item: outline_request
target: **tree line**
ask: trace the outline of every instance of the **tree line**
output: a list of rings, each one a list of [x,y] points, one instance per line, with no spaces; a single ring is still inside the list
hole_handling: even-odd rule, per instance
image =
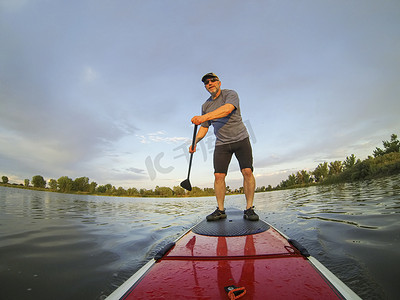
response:
[[[313,171],[302,170],[290,175],[277,186],[273,189],[283,189],[299,187],[314,184],[327,184],[356,181],[391,175],[400,173],[400,143],[396,134],[392,134],[390,141],[383,141],[383,149],[378,147],[373,151],[373,155],[362,161],[352,154],[343,161],[324,162],[319,164]]]
[[[206,188],[202,189],[198,187],[193,187],[191,192],[187,191],[180,186],[174,186],[173,188],[156,186],[155,189],[133,188],[124,189],[123,187],[116,187],[111,184],[99,185],[93,181],[91,183],[88,177],[80,177],[73,180],[67,176],[63,176],[58,179],[50,179],[48,182],[40,175],[33,176],[31,182],[29,179],[25,179],[23,184],[9,184],[9,180],[7,176],[2,176],[2,184],[9,186],[15,186],[30,189],[44,190],[63,193],[91,194],[94,195],[119,196],[142,197],[176,197],[191,196],[195,197],[204,196],[214,196],[214,188]],[[227,186],[227,194],[243,193],[243,188],[232,190]]]
[[[327,184],[343,182],[348,182],[396,174],[400,173],[400,143],[396,135],[392,133],[390,141],[383,141],[383,149],[378,147],[373,151],[373,155],[362,161],[352,154],[342,161],[327,162],[321,163],[312,171],[302,170],[292,174],[274,188],[270,185],[256,188],[256,192],[261,192],[306,186],[313,184]],[[155,189],[144,189],[116,187],[110,184],[100,185],[93,181],[91,183],[88,177],[80,177],[73,180],[67,176],[63,176],[57,179],[50,179],[47,183],[42,175],[34,175],[31,180],[25,179],[22,187],[31,188],[42,190],[48,190],[63,193],[72,193],[115,196],[146,197],[155,197],[212,196],[215,194],[213,188],[205,188],[193,187],[190,192],[179,186],[174,186],[173,188],[156,186]],[[243,187],[233,190],[227,185],[226,190],[227,194],[243,194]],[[15,184],[11,185],[7,176],[2,176],[2,185],[21,187],[21,185]]]

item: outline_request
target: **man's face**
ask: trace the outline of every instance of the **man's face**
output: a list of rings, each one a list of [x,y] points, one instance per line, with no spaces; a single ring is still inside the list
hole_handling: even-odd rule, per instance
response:
[[[207,78],[204,83],[205,87],[209,93],[213,96],[217,95],[220,89],[221,83],[217,78]]]

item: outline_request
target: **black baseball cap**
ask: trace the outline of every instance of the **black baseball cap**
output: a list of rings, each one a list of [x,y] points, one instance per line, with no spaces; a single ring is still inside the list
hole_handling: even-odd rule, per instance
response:
[[[206,79],[211,78],[217,78],[218,80],[219,82],[219,80],[218,76],[214,73],[208,73],[204,75],[201,80],[202,80],[203,84],[204,83]]]

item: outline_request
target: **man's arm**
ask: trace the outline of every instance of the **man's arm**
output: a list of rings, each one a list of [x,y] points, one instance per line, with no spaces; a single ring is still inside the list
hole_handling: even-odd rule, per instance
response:
[[[215,110],[201,116],[196,116],[191,119],[192,123],[199,125],[202,123],[207,121],[225,117],[229,115],[235,108],[236,107],[232,104],[228,103],[220,107]]]
[[[201,141],[206,135],[208,131],[208,129],[210,128],[201,126],[196,136],[195,141],[195,145],[193,151],[191,145],[189,148],[189,152],[192,153],[196,151],[196,147],[197,143]]]

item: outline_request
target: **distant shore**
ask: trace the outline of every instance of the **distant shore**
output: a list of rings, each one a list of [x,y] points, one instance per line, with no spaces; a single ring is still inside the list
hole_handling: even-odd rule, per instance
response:
[[[264,192],[305,187],[316,185],[321,185],[351,182],[366,180],[398,174],[400,174],[400,142],[395,134],[391,134],[391,141],[383,141],[384,149],[378,147],[373,151],[373,155],[362,161],[352,154],[343,161],[325,162],[320,164],[312,171],[302,170],[292,174],[285,180],[275,187],[269,186],[256,187],[255,193]],[[187,191],[180,186],[174,186],[173,188],[156,186],[155,189],[143,189],[131,188],[125,189],[121,187],[117,188],[111,184],[99,185],[95,182],[89,182],[89,177],[79,177],[74,180],[66,176],[62,176],[58,180],[50,179],[47,183],[41,175],[34,175],[31,181],[25,178],[25,184],[8,183],[8,176],[2,176],[2,182],[0,185],[8,187],[61,193],[85,195],[110,196],[141,197],[160,197],[168,198],[214,196],[214,188],[205,188],[193,187],[191,191]],[[243,194],[243,187],[233,190],[227,185],[226,190],[226,195]]]

